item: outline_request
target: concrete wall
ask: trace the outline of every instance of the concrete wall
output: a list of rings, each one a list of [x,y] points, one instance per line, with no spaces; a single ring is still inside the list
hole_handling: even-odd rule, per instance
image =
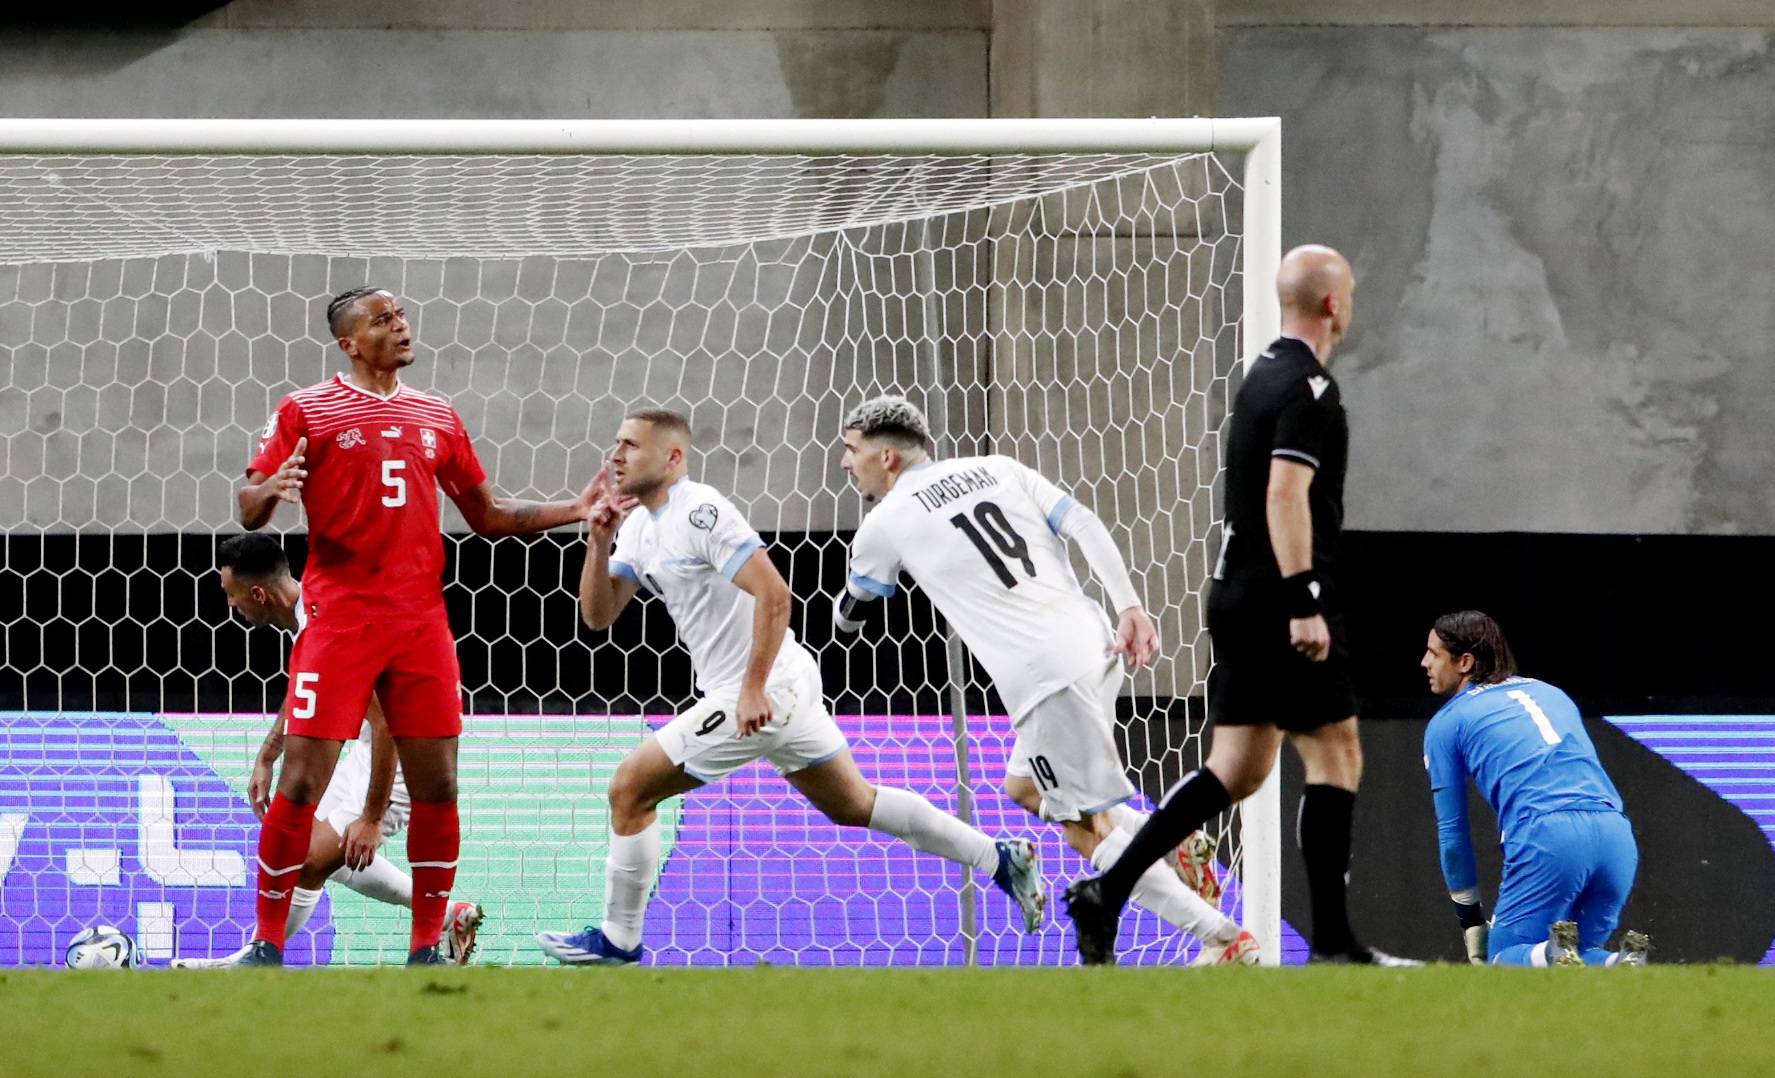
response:
[[[987,39],[981,30],[503,30],[255,27],[194,29],[113,36],[74,32],[0,35],[0,107],[7,115],[76,116],[404,117],[415,118],[902,116],[985,115],[987,104]]]
[[[1769,180],[1775,173],[1775,32],[1767,29],[1310,27],[1250,25],[1224,31],[1220,106],[1227,113],[1279,114],[1284,120],[1284,220],[1287,242],[1329,241],[1352,255],[1360,280],[1355,331],[1336,363],[1354,419],[1349,524],[1372,529],[1775,534],[1775,506],[1764,494],[1775,459],[1775,373],[1764,355],[1775,317],[1759,272],[1775,239]],[[1743,14],[1775,23],[1768,9],[1721,1],[1685,15],[1727,22]],[[1267,17],[1291,22],[1302,7],[1275,2]]]

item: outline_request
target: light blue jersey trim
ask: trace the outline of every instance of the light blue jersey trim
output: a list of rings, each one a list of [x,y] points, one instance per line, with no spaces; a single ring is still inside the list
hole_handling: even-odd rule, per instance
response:
[[[859,574],[853,573],[848,576],[850,584],[863,591],[880,598],[888,598],[893,596],[897,590],[894,584],[880,582]]]
[[[1047,515],[1047,525],[1056,536],[1061,534],[1060,524],[1078,503],[1070,496],[1064,496]]]
[[[1133,799],[1134,794],[1130,793],[1110,800],[1098,805],[1081,810],[1081,816],[1093,816],[1107,811],[1119,805],[1124,804]]]
[[[611,575],[625,579],[638,584],[641,582],[637,571],[628,563],[614,560],[609,562],[609,570]]]
[[[721,569],[721,574],[725,579],[732,581],[753,553],[763,548],[762,540],[754,538],[747,541],[728,559]]]
[[[847,745],[808,762],[789,774],[805,771],[829,762],[846,751],[849,746]]]

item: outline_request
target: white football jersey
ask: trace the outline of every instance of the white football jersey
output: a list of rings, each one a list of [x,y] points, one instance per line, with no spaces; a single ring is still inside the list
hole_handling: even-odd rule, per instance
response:
[[[1015,720],[1044,698],[1088,675],[1101,675],[1114,634],[1104,608],[1082,590],[1057,527],[1076,502],[1036,472],[1007,456],[958,458],[919,465],[902,473],[891,491],[867,514],[852,543],[848,586],[855,595],[891,596],[902,569],[922,588],[990,675]]]
[[[610,563],[611,576],[628,579],[663,600],[692,659],[698,689],[705,694],[738,689],[742,684],[753,641],[754,598],[732,582],[734,577],[763,542],[729,500],[712,488],[684,477],[670,486],[666,503],[655,513],[641,506],[629,514],[618,531]],[[771,673],[774,678],[802,650],[791,630],[787,630]]]

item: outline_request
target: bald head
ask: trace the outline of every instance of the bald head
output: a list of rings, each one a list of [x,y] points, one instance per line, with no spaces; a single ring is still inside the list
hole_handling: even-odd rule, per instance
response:
[[[1329,359],[1332,350],[1347,332],[1353,305],[1354,276],[1351,266],[1339,252],[1327,246],[1312,244],[1295,247],[1283,257],[1277,277],[1277,289],[1283,316],[1283,333],[1307,341],[1323,363]]]
[[[1337,294],[1354,282],[1351,267],[1342,255],[1330,247],[1319,245],[1303,245],[1290,250],[1283,258],[1277,280],[1278,293],[1283,310],[1313,314],[1321,313],[1326,298]]]

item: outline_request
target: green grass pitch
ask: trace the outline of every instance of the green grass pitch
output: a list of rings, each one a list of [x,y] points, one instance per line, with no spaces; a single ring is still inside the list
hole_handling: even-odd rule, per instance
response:
[[[543,969],[76,972],[56,970],[0,970],[0,1073],[12,1078],[142,1074],[170,1076],[401,1073],[432,1078],[453,1075],[745,1076],[884,1075],[917,1078],[1320,1075],[1725,1075],[1775,1072],[1775,988],[1770,971],[1751,967],[1654,967],[1642,970],[1500,970],[1447,966],[1405,971],[1332,968],[1270,970],[1028,969],[999,970]]]

